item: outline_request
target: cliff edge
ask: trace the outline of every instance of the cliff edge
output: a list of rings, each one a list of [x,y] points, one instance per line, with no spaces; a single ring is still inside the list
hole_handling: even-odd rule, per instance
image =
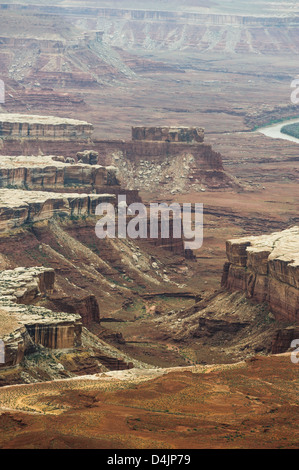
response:
[[[247,297],[251,298],[260,303],[267,302],[276,319],[282,321],[298,322],[299,316],[299,227],[295,226],[287,230],[267,235],[237,239],[227,241],[226,248],[227,256],[229,261],[225,264],[222,281],[222,285],[232,291],[238,290],[246,292]]]

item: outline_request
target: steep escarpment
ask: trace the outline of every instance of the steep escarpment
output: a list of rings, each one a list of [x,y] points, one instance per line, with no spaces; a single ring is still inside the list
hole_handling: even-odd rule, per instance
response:
[[[298,31],[298,16],[269,16],[225,14],[212,14],[188,12],[148,10],[100,9],[96,11],[96,18],[91,18],[91,11],[82,12],[85,18],[84,24],[92,29],[96,26],[104,32],[103,40],[110,45],[130,49],[135,48],[154,51],[165,50],[195,50],[200,52],[235,53],[239,54],[246,53],[250,54],[255,53],[269,54],[282,53],[297,53],[295,37]],[[78,21],[75,17],[74,22],[77,26],[82,26],[82,20]],[[147,22],[146,28],[141,27],[143,22]],[[65,12],[66,16],[72,12]],[[283,26],[284,32],[280,31]]]
[[[33,351],[37,345],[50,349],[71,349],[81,345],[81,336],[82,328],[81,317],[75,314],[55,313],[42,307],[32,305],[37,299],[50,293],[54,288],[54,270],[37,267],[33,268],[17,268],[13,270],[1,271],[0,276],[0,296],[1,328],[0,333],[4,346],[4,359],[2,367],[15,366],[23,360],[25,355]]]
[[[55,192],[54,179],[44,177],[44,183],[52,186],[52,191],[28,190],[35,180],[36,188],[41,188],[41,174],[33,169],[46,170],[48,156],[43,163],[41,157],[3,158],[12,172],[14,182],[21,184],[25,173],[38,178],[28,179],[28,189],[12,189],[6,180],[6,188],[1,190],[0,205],[0,254],[1,275],[5,281],[3,294],[1,338],[5,343],[5,368],[19,366],[18,372],[9,373],[12,381],[22,381],[20,374],[30,374],[28,380],[45,380],[62,375],[97,372],[103,368],[114,369],[130,368],[133,360],[123,352],[112,351],[97,336],[93,339],[88,337],[84,344],[79,341],[83,324],[98,335],[110,336],[112,343],[127,344],[121,333],[111,331],[107,333],[101,323],[101,317],[122,322],[128,317],[131,306],[136,310],[136,316],[145,310],[146,302],[142,295],[144,291],[180,292],[183,277],[177,275],[177,266],[185,265],[185,254],[183,240],[144,240],[140,247],[135,241],[113,239],[99,240],[95,232],[96,221],[95,210],[100,201],[116,204],[116,195],[110,194]],[[72,176],[81,175],[81,170],[105,170],[100,175],[108,183],[112,181],[105,169],[97,165],[79,164],[70,164],[50,158],[53,172],[66,168],[73,170]],[[38,274],[40,269],[44,273],[37,283],[30,274],[32,268]],[[34,363],[35,356],[41,364],[42,373],[38,372]],[[84,191],[94,191],[92,184],[85,181]],[[71,350],[70,357],[60,357],[61,350]],[[62,180],[56,184],[66,185],[71,179]],[[164,257],[172,263],[172,268],[167,268]],[[90,152],[85,152],[80,158],[90,158]],[[46,365],[58,361],[53,370]],[[55,272],[56,278],[55,287],[53,277]],[[30,371],[33,364],[34,376]]]
[[[0,333],[1,347],[0,356],[3,372],[0,376],[0,384],[42,381],[57,378],[94,373],[104,370],[121,370],[130,368],[134,365],[140,367],[146,367],[146,365],[132,359],[92,334],[89,330],[83,327],[83,323],[89,327],[92,322],[99,323],[99,306],[94,295],[87,295],[87,288],[84,289],[84,297],[80,299],[80,287],[74,290],[74,296],[70,295],[72,290],[66,289],[69,296],[62,290],[65,285],[60,281],[64,276],[55,276],[54,268],[37,267],[20,267],[0,272]],[[26,260],[26,256],[19,256],[19,260]],[[42,255],[43,261],[47,262],[45,254]],[[86,276],[81,272],[82,278]]]
[[[113,203],[116,196],[108,194],[100,195],[95,194],[61,193],[55,193],[39,191],[26,191],[10,189],[2,189],[0,199],[0,232],[6,232],[14,228],[19,227],[25,224],[51,219],[56,216],[65,217],[82,217],[95,214],[96,206],[102,202],[108,202]]]
[[[174,127],[132,127],[132,140],[145,140],[154,141],[177,142],[204,142],[204,128]]]
[[[260,304],[249,299],[241,292],[230,292],[224,289],[213,292],[205,292],[201,299],[191,307],[171,310],[156,318],[155,323],[158,337],[170,343],[175,347],[182,347],[190,360],[203,364],[235,362],[249,358],[258,353],[263,354],[280,353],[288,350],[294,335],[298,334],[298,329],[289,322],[280,322],[276,320],[265,302]]]
[[[1,155],[0,184],[0,188],[17,188],[30,190],[53,191],[59,191],[70,192],[75,190],[81,192],[111,193],[115,190],[119,190],[120,185],[117,176],[115,167],[105,167],[100,165],[94,164],[75,163],[74,159],[66,159],[62,156],[21,156],[17,157]],[[94,152],[88,152],[93,154],[98,160],[98,154]]]
[[[47,139],[51,138],[56,139],[88,139],[91,135],[93,131],[93,126],[87,122],[78,120],[57,118],[58,117],[41,116],[17,114],[0,114],[0,139]]]
[[[108,85],[110,81],[131,79],[135,74],[123,62],[115,50],[102,43],[102,31],[92,31],[88,30],[84,33],[64,20],[63,16],[39,13],[36,8],[29,12],[24,11],[26,8],[15,5],[13,11],[8,8],[4,9],[2,4],[0,21],[1,31],[0,41],[2,45],[0,56],[3,67],[3,73],[2,77],[14,87],[16,83],[20,83],[25,89],[28,84],[33,85],[37,91],[47,96],[46,88],[56,90],[60,88],[76,91],[82,88],[95,89],[103,84]],[[22,28],[18,27],[22,21]],[[21,94],[18,99],[22,100]]]
[[[95,6],[58,6],[30,5],[21,7],[27,15],[38,14],[47,15],[51,21],[53,14],[67,17],[79,28],[84,25],[85,30],[99,30],[104,32],[104,41],[110,45],[126,48],[140,48],[148,50],[157,50],[161,49],[178,50],[187,49],[201,51],[212,50],[217,52],[254,53],[262,53],[273,54],[279,52],[296,53],[296,35],[298,31],[298,15],[289,15],[287,9],[285,15],[275,15],[275,10],[263,16],[256,8],[256,14],[237,14],[234,9],[226,14],[219,12],[206,12],[207,8],[198,12],[198,3],[189,11],[184,10],[180,7],[169,10],[167,5],[151,9],[146,5],[142,8],[121,8],[106,8]],[[12,10],[14,6],[4,4],[1,9]],[[147,28],[142,27],[143,22],[147,22]],[[284,33],[280,31],[284,26]]]
[[[160,192],[170,192],[174,193],[186,191],[190,188],[197,190],[208,188],[214,190],[225,188],[239,187],[238,182],[223,170],[221,154],[213,151],[211,145],[203,143],[179,143],[148,141],[135,141],[127,143],[115,152],[108,154],[108,157],[111,163],[119,168],[119,175],[120,179],[127,182],[127,188],[134,189],[158,190]]]
[[[229,261],[224,268],[222,283],[228,290],[241,290],[250,298],[262,303],[267,302],[272,312],[278,320],[298,323],[299,307],[299,227],[294,227],[287,230],[269,235],[227,241],[227,256]]]
[[[87,143],[91,151],[98,154],[98,164],[105,166],[112,166],[118,169],[117,177],[127,190],[139,190],[156,191],[174,194],[192,189],[196,191],[203,189],[220,190],[218,189],[241,188],[237,180],[224,170],[222,160],[222,155],[214,150],[210,144],[204,142],[204,132],[203,128],[163,127],[150,128],[132,128],[132,140],[94,140]],[[87,144],[80,136],[76,139],[67,140],[43,139],[21,140],[17,138],[9,140],[5,139],[2,142],[2,155],[25,156],[46,154],[61,155],[81,161],[86,153]],[[82,174],[86,174],[79,183],[84,184],[90,178],[92,182],[95,176],[90,175],[95,169],[86,170],[82,169]],[[111,176],[107,185],[102,185],[109,193],[108,186],[113,185],[113,192],[118,194],[115,180]],[[71,175],[64,178],[72,180],[71,173],[78,172],[78,167],[74,167],[63,170]],[[110,169],[107,176],[113,175]]]
[[[124,144],[117,152],[106,154],[106,158],[109,158],[111,163],[119,168],[119,173],[125,179],[128,188],[151,190],[156,190],[160,192],[167,191],[173,194],[185,191],[189,189],[199,190],[204,188],[215,189],[234,187],[239,187],[238,182],[225,172],[223,168],[221,154],[214,151],[209,144],[204,143],[204,128],[170,127],[156,127],[152,128],[146,127],[132,127],[132,141]]]
[[[231,240],[226,243],[229,262],[225,264],[222,279],[222,289],[212,292],[206,292],[192,307],[172,310],[164,313],[155,319],[157,331],[161,338],[170,342],[174,345],[183,344],[188,355],[203,363],[209,362],[222,363],[244,359],[254,353],[277,354],[290,350],[292,341],[298,337],[299,331],[298,315],[299,311],[298,257],[299,249],[299,230],[297,226],[290,229],[268,235]]]

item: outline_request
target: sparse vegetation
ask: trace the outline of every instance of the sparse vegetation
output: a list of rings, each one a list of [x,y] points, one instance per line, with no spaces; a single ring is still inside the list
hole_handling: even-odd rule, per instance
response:
[[[296,138],[299,139],[299,123],[295,123],[293,124],[287,125],[283,127],[282,126],[281,132],[285,134]]]

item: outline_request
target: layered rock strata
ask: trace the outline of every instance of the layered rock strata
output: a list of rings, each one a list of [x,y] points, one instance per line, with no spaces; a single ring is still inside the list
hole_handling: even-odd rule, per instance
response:
[[[48,156],[0,156],[1,165],[0,172],[0,188],[24,188],[32,190],[40,190],[61,191],[75,187],[89,192],[93,191],[97,192],[106,190],[110,192],[111,187],[119,186],[115,167],[106,167],[94,164],[93,165],[80,163],[66,163],[64,157]]]
[[[260,303],[267,302],[276,319],[280,321],[298,323],[299,319],[299,227],[293,227],[284,231],[262,236],[244,238],[227,241],[226,248],[227,256],[229,261],[225,264],[222,281],[222,285],[232,291],[238,290],[246,292],[247,296]]]
[[[169,142],[204,142],[204,129],[197,127],[136,127],[132,127],[132,140],[160,141]]]
[[[103,160],[101,164],[110,164],[118,168],[120,181],[126,181],[126,188],[133,189],[177,193],[185,191],[206,189],[216,190],[222,188],[241,187],[237,181],[224,171],[221,154],[213,150],[210,144],[199,142],[175,142],[140,140],[134,140],[130,142],[118,143],[102,143],[96,146]]]
[[[11,135],[9,139],[1,137],[2,154],[7,155],[28,155],[46,153],[44,154],[63,155],[67,158],[71,158],[83,163],[93,165],[96,161],[105,166],[113,166],[117,168],[120,182],[129,190],[134,191],[142,190],[178,193],[191,190],[199,191],[206,189],[213,190],[241,187],[237,180],[224,171],[221,154],[213,150],[211,145],[204,142],[204,129],[196,127],[133,127],[131,141],[113,140],[97,140],[89,141],[90,150],[86,150],[86,141],[77,134],[76,139],[49,137],[30,139],[23,139],[18,135]],[[113,188],[113,193],[119,194],[118,190]],[[117,183],[109,181],[107,186]],[[137,195],[132,195],[133,200]],[[110,170],[108,176],[112,175]]]
[[[98,152],[95,152],[91,150],[85,150],[85,151],[77,153],[77,158],[79,163],[83,163],[92,165],[96,165],[97,164],[99,155]]]
[[[96,206],[103,202],[115,203],[115,196],[110,194],[96,194],[60,193],[55,193],[39,191],[28,191],[9,189],[2,189],[0,197],[0,232],[6,232],[17,227],[19,227],[26,223],[32,223],[45,220],[50,219],[56,216],[67,217],[81,217],[95,214]]]
[[[34,350],[38,345],[51,349],[70,349],[81,345],[82,324],[80,315],[54,312],[43,307],[31,305],[38,299],[53,291],[55,278],[54,270],[41,267],[27,268],[20,267],[13,270],[1,271],[0,276],[0,333],[1,343],[4,347],[0,367],[7,367],[19,364],[26,354]]]
[[[192,189],[197,190],[204,188],[213,190],[229,188],[242,188],[237,180],[224,170],[221,154],[213,150],[212,146],[207,143],[193,142],[189,143],[179,142],[145,141],[95,140],[91,143],[94,151],[99,153],[98,164],[105,166],[112,166],[118,169],[117,177],[127,190],[156,190],[168,192],[175,189],[179,191]],[[38,155],[42,152],[46,155],[63,155],[67,158],[73,158],[85,152],[86,144],[83,140],[73,141],[38,140],[25,141],[18,139],[3,141],[1,150],[2,154],[7,156]]]
[[[13,139],[17,138],[28,139],[71,139],[89,139],[93,131],[93,126],[87,122],[71,119],[61,118],[49,116],[42,116],[15,114],[0,114],[0,138],[5,139]]]

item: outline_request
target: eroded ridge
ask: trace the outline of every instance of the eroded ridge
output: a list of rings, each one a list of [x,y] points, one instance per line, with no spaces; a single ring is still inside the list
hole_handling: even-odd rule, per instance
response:
[[[76,163],[74,159],[61,156],[46,155],[34,156],[1,156],[0,183],[0,188],[18,189],[42,190],[59,191],[70,191],[75,188],[80,191],[93,192],[106,191],[111,192],[111,187],[118,187],[119,183],[116,173],[116,168],[111,166],[103,166],[96,163],[98,156],[97,152],[82,152],[80,162]],[[88,159],[88,164],[84,161]]]
[[[204,128],[196,127],[132,127],[132,140],[158,141],[173,142],[204,142]]]
[[[50,219],[57,216],[64,217],[81,217],[95,214],[96,206],[103,202],[115,203],[115,195],[109,194],[91,194],[65,193],[55,193],[40,191],[32,191],[8,189],[2,189],[0,197],[0,232],[6,232],[14,228],[19,227],[26,223],[32,223]]]
[[[0,337],[4,344],[4,355],[1,367],[7,367],[19,364],[27,353],[32,352],[37,344],[50,349],[67,349],[76,347],[81,345],[82,324],[80,315],[52,311],[43,307],[31,305],[38,299],[54,291],[55,274],[53,269],[41,267],[26,268],[20,267],[13,270],[8,270],[0,272]]]
[[[273,313],[278,320],[285,321],[298,322],[299,314],[299,227],[295,226],[290,229],[268,235],[249,237],[227,241],[226,248],[227,255],[229,262],[225,263],[222,284],[230,290],[241,290],[246,292],[247,296],[261,303],[268,302]]]
[[[61,118],[50,116],[27,115],[19,114],[0,114],[0,137],[8,139],[11,138],[34,139],[45,139],[49,138],[54,139],[73,139],[82,138],[86,139],[90,137],[93,132],[93,126],[87,122],[71,119]]]

